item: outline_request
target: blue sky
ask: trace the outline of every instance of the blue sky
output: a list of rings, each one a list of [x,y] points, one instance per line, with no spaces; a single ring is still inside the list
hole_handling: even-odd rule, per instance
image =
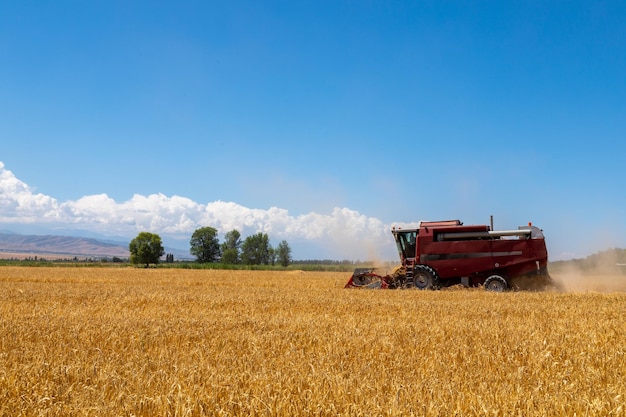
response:
[[[409,2],[343,1],[66,1],[18,2],[0,2],[0,229],[20,232],[76,230],[129,238],[146,229],[185,245],[195,228],[210,225],[223,232],[236,228],[248,234],[264,230],[276,245],[283,238],[292,244],[295,259],[396,257],[388,227],[423,220],[460,219],[467,224],[488,222],[494,214],[496,228],[515,228],[530,221],[544,229],[552,260],[579,257],[613,247],[626,247],[626,76],[626,2],[591,2],[421,1]]]

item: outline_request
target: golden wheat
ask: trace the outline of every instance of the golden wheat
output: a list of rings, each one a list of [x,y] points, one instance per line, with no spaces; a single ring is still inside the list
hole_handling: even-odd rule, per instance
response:
[[[177,270],[173,269],[53,268],[1,267],[0,272],[0,416],[290,416],[294,415],[431,416],[583,416],[626,415],[626,294],[586,292],[564,294],[522,292],[497,294],[474,290],[425,292],[343,290],[346,274],[326,273]]]

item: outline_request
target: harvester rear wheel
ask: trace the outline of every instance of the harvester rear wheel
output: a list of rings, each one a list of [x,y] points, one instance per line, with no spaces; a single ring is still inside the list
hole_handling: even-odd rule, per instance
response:
[[[425,289],[435,289],[438,285],[438,278],[437,274],[431,267],[424,265],[416,265],[413,272],[413,288],[424,290]]]
[[[502,276],[496,275],[491,275],[485,280],[484,284],[484,288],[489,291],[498,292],[503,292],[507,290],[508,286],[506,280]]]

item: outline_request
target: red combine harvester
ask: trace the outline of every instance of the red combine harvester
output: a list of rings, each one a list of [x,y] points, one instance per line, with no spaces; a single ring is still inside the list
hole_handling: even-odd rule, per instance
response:
[[[547,272],[548,255],[542,230],[532,225],[521,226],[516,230],[493,231],[489,225],[465,225],[460,220],[421,222],[418,229],[393,228],[392,232],[396,242],[402,265],[392,274],[383,276],[376,273],[374,269],[356,269],[345,288],[401,288],[434,289],[460,284],[469,287],[483,286],[489,291],[504,291],[510,288],[538,290],[557,286]]]

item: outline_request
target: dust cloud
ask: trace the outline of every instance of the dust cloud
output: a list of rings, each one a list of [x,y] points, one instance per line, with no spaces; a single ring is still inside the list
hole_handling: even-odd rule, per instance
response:
[[[563,271],[551,274],[552,278],[560,285],[564,292],[584,292],[588,291],[599,292],[626,292],[626,273],[606,275],[582,273],[574,269],[567,271]]]
[[[626,264],[620,263],[620,251],[606,251],[584,260],[579,260],[569,261],[561,265],[551,268],[550,274],[565,292],[584,292],[588,291],[608,293],[609,292],[626,292]]]

